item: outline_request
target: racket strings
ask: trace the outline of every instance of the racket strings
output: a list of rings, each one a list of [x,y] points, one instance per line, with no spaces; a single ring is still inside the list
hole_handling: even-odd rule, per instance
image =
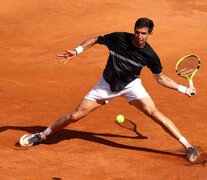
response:
[[[199,60],[195,57],[188,57],[184,59],[178,64],[177,69],[177,73],[179,73],[181,75],[189,75],[193,73],[197,68],[199,63]]]

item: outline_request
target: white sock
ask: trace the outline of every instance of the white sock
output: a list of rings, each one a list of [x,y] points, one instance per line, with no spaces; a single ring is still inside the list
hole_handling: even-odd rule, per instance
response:
[[[52,131],[50,127],[49,127],[42,132],[40,134],[43,139],[47,139],[45,138],[50,135],[51,133],[52,135]]]

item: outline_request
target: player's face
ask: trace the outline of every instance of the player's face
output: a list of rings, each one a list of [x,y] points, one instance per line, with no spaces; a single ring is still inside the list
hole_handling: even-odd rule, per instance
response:
[[[146,42],[148,38],[152,33],[150,33],[148,32],[148,28],[146,27],[142,27],[140,28],[136,28],[134,29],[134,33],[133,42],[136,47],[142,48],[144,47]]]

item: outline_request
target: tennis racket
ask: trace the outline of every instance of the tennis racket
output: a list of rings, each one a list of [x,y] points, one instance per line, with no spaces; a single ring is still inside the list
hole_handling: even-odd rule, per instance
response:
[[[187,55],[178,60],[178,62],[176,64],[176,73],[180,76],[188,80],[190,86],[194,88],[193,79],[195,75],[199,69],[201,65],[200,60],[200,59],[197,55],[193,54],[189,54],[191,55]],[[191,91],[191,95],[194,96],[195,94],[195,92],[193,91]]]

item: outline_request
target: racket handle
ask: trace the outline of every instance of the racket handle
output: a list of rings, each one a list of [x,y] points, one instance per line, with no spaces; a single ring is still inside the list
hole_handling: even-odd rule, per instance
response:
[[[192,89],[190,93],[192,97],[193,96],[195,95],[195,91],[193,90]],[[193,82],[192,80],[190,81],[189,82],[190,87],[194,87]]]

